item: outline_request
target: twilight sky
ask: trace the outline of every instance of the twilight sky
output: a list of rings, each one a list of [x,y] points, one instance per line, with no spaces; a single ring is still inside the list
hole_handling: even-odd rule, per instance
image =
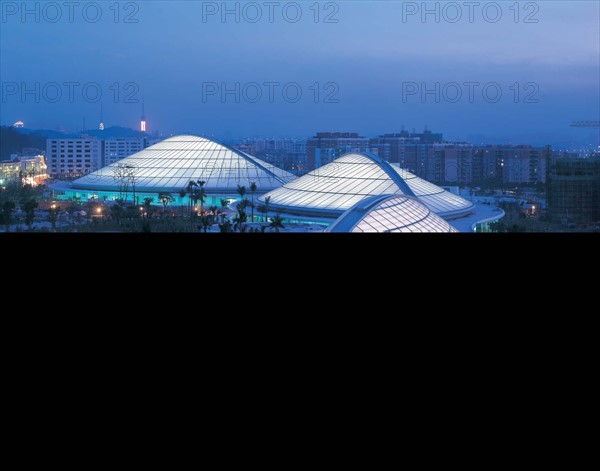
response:
[[[228,9],[240,12],[238,23],[233,13],[221,18],[223,2],[161,1],[116,2],[81,2],[73,7],[64,2],[26,2],[31,12],[23,16],[22,2],[0,1],[0,124],[8,125],[20,119],[30,128],[80,130],[84,116],[88,129],[97,127],[103,102],[105,124],[138,127],[143,97],[150,131],[203,133],[223,139],[257,136],[307,137],[318,131],[355,131],[367,136],[427,126],[451,139],[463,139],[475,142],[502,142],[565,145],[586,144],[600,145],[599,129],[570,129],[571,120],[600,120],[600,4],[597,0],[480,2],[470,13],[468,2],[425,2],[431,11],[439,10],[439,23],[433,14],[421,17],[422,2],[382,1],[295,2],[227,2]],[[221,97],[222,87],[234,91],[239,83],[239,104],[234,93]],[[66,82],[76,82],[72,101]],[[22,96],[21,92],[38,87],[41,91]],[[422,86],[434,92],[421,97]],[[103,98],[93,104],[99,89]],[[262,17],[253,23],[260,8]],[[303,96],[294,103],[298,90]],[[454,22],[460,8],[462,18]],[[81,89],[88,83],[87,96]],[[292,22],[300,11],[303,17]],[[495,103],[498,90],[503,94]],[[120,93],[115,97],[115,82]],[[434,91],[439,82],[439,97]]]

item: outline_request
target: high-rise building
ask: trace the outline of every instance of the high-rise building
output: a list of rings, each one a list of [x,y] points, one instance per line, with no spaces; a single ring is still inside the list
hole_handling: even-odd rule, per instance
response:
[[[240,144],[234,146],[241,151],[259,158],[287,171],[298,173],[306,166],[306,153],[307,139],[285,138],[247,138]]]
[[[547,171],[547,166],[552,154],[552,149],[548,147],[534,147],[526,145],[513,146],[507,145],[491,145],[474,148],[473,183],[479,185],[488,185],[497,186],[518,184],[533,185],[546,183]]]
[[[600,156],[590,158],[560,158],[553,161],[549,172],[548,193],[548,204],[553,219],[560,222],[583,224],[596,223],[600,222]]]
[[[436,164],[435,169],[437,172],[439,167],[444,170],[442,175],[431,175],[436,177],[433,181],[437,181],[447,184],[469,185],[473,184],[474,149],[472,145],[464,143],[449,143],[445,144],[433,144],[433,155],[431,159],[432,163]],[[441,177],[441,181],[437,179]]]
[[[369,152],[378,153],[378,150],[370,147],[368,138],[362,137],[356,133],[344,132],[318,132],[315,137],[308,139],[307,144],[307,170],[312,170],[326,164],[347,153],[354,152]]]
[[[114,139],[107,139],[103,141],[103,154],[102,167],[109,165],[124,158],[134,154],[148,147],[148,140],[145,138],[116,138]]]
[[[78,139],[48,139],[46,156],[47,158],[48,172],[52,177],[59,178],[73,178],[82,176],[94,171],[102,167],[103,149],[103,141],[90,136],[82,136]]]
[[[106,166],[138,152],[148,147],[149,143],[146,138],[120,138],[103,140],[83,135],[80,139],[47,139],[47,157],[48,173],[55,178],[74,178],[82,176]]]
[[[35,185],[41,183],[47,176],[47,168],[43,154],[34,155],[30,155],[25,148],[23,154],[18,154],[12,155],[11,161],[0,161],[0,185],[3,185],[11,181],[20,180],[24,183]]]
[[[426,130],[422,133],[402,131],[397,133],[384,134],[370,140],[370,145],[372,149],[377,149],[379,155],[388,161],[397,164],[423,178],[440,183],[444,181],[443,158],[443,153],[440,155],[440,150],[434,151],[434,145],[443,143],[443,135]]]

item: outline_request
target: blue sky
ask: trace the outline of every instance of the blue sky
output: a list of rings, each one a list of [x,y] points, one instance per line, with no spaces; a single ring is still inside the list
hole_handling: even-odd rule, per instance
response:
[[[57,1],[63,18],[51,24],[56,12],[41,2],[28,2],[28,9],[40,11],[39,23],[33,14],[22,18],[21,3],[1,1],[3,16],[0,20],[0,78],[3,93],[0,103],[0,122],[8,125],[21,118],[31,128],[79,130],[84,116],[88,127],[97,127],[101,105],[83,97],[79,86],[70,104],[64,82],[93,83],[101,90],[106,125],[137,126],[141,112],[141,103],[124,103],[125,83],[135,83],[139,91],[132,97],[145,100],[150,131],[203,133],[226,139],[253,136],[307,136],[322,130],[355,131],[367,135],[428,126],[451,138],[478,141],[545,144],[580,143],[598,138],[598,130],[569,128],[571,120],[600,120],[600,6],[596,0],[520,2],[516,22],[514,1],[499,1],[502,16],[496,23],[490,22],[497,11],[485,1],[487,18],[480,7],[474,11],[473,22],[469,22],[469,8],[464,2],[454,2],[462,9],[463,19],[450,23],[457,11],[447,6],[450,2],[427,2],[429,10],[439,8],[440,22],[432,15],[408,14],[423,2],[375,1],[319,2],[319,22],[315,22],[315,1],[297,1],[303,17],[295,23],[285,20],[282,7],[290,2],[277,2],[272,23],[268,19],[269,5],[256,1],[264,16],[254,24],[250,22],[256,11],[245,2],[227,2],[230,9],[240,8],[240,23],[230,14],[224,23],[219,13],[202,17],[223,2],[177,1],[119,2],[119,21],[115,22],[114,0],[97,2],[103,17],[96,23],[89,22],[78,7],[70,23],[68,7]],[[234,89],[237,83],[255,98],[252,82],[261,85],[262,98],[253,104],[242,95],[236,104],[233,95],[203,97],[202,90],[210,81]],[[424,103],[420,93],[403,97],[403,84],[411,82],[434,90],[437,82],[454,99],[453,82],[459,85],[464,97],[456,103],[428,94]],[[51,99],[55,96],[51,83],[61,84],[63,97],[53,104],[40,93],[40,103],[35,103],[35,95],[20,96],[21,87],[45,87]],[[287,102],[281,92],[283,85],[292,83],[303,92],[298,103]],[[503,93],[498,103],[488,102],[481,94],[482,85],[491,83]],[[471,103],[464,82],[480,82]],[[263,82],[278,82],[272,103]],[[118,104],[110,86],[119,83]],[[336,102],[324,103],[325,97],[333,91]],[[138,23],[123,22],[129,12]],[[288,20],[298,8],[287,6]],[[315,83],[319,83],[320,93],[315,104]],[[535,103],[524,103],[530,92]],[[88,20],[97,12],[89,7]],[[327,14],[337,23],[324,22]],[[515,103],[516,82],[520,91]]]

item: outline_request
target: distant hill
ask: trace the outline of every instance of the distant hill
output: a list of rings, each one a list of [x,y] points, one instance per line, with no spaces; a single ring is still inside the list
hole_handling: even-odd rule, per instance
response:
[[[9,160],[11,155],[21,153],[24,148],[35,148],[43,150],[46,149],[46,136],[40,135],[35,133],[25,134],[12,127],[0,126],[0,160]]]
[[[74,135],[64,133],[59,131],[51,130],[47,130],[39,129],[35,130],[24,128],[19,129],[14,129],[18,132],[22,134],[27,136],[32,135],[36,135],[51,139],[60,138],[78,137],[79,135]]]
[[[139,138],[144,137],[145,134],[139,131],[130,128],[126,128],[117,126],[114,126],[107,128],[103,131],[95,130],[91,130],[85,131],[85,134],[91,135],[100,138],[104,139],[121,138]]]
[[[46,139],[75,139],[84,134],[102,139],[131,138],[142,138],[144,134],[133,129],[116,126],[108,128],[103,131],[96,130],[87,130],[80,133],[63,133],[59,131],[41,129],[35,130],[23,128],[19,129],[12,127],[4,126],[0,126],[0,160],[9,160],[11,155],[21,153],[24,148],[34,148],[46,150]]]
[[[41,130],[19,129],[18,132],[28,135],[34,134],[43,136],[50,139],[59,139],[61,138],[66,139],[79,138],[81,134],[93,136],[104,139],[139,137],[143,137],[144,134],[133,129],[118,126],[114,126],[105,129],[103,132],[96,129],[83,131],[78,133],[61,133],[60,131],[50,130]]]

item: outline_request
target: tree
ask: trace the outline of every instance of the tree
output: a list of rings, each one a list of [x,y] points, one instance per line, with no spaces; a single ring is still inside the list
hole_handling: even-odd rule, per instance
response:
[[[215,223],[215,221],[218,222],[218,217],[219,207],[215,205],[213,205],[209,207],[209,211],[211,214],[211,225]]]
[[[187,185],[187,192],[189,195],[188,204],[190,208],[190,211],[192,214],[193,210],[192,203],[194,203],[194,189],[197,185],[198,184],[194,181],[190,180]]]
[[[25,221],[29,228],[29,230],[32,230],[32,225],[34,221],[35,215],[35,210],[38,206],[38,203],[33,199],[28,199],[22,206],[22,208],[25,212],[26,216]]]
[[[197,183],[198,190],[197,191],[197,199],[200,201],[201,207],[200,213],[203,217],[204,213],[204,204],[206,197],[206,191],[204,187],[206,182],[204,181],[198,180]]]
[[[2,222],[5,226],[6,232],[9,232],[11,221],[12,223],[12,214],[15,208],[15,203],[11,201],[5,201],[2,206]]]
[[[122,164],[118,164],[112,168],[113,174],[113,179],[118,186],[119,194],[119,201],[124,201],[125,182],[125,169]],[[125,198],[126,200],[126,195]]]
[[[48,220],[51,224],[53,230],[57,229],[56,228],[56,224],[60,210],[59,206],[53,205],[54,206],[49,209],[48,216]]]
[[[158,196],[159,201],[163,204],[163,212],[166,212],[167,207],[169,203],[173,202],[173,197],[170,193],[164,192],[160,192]]]
[[[208,228],[211,227],[212,223],[212,216],[204,215],[200,217],[200,228],[206,233]]]
[[[183,210],[183,202],[187,194],[187,191],[184,189],[183,189],[179,192],[179,196],[181,200],[181,206]]]
[[[281,214],[276,214],[272,219],[271,217],[271,222],[270,226],[273,230],[274,228],[277,233],[279,233],[280,229],[281,229],[285,228],[283,224],[283,220],[280,215]]]
[[[151,205],[154,201],[154,198],[152,197],[145,197],[143,201],[145,208],[146,217],[147,219],[150,212],[150,210]]]
[[[126,165],[125,168],[125,178],[127,179],[127,183],[132,185],[133,199],[134,204],[137,204],[136,197],[137,170],[135,166],[131,165]]]
[[[238,185],[237,190],[237,192],[240,196],[243,200],[246,193],[246,188],[247,187]]]
[[[219,224],[220,232],[224,233],[228,233],[232,232],[232,226],[230,221],[229,220],[225,221],[220,225]]]
[[[111,206],[111,213],[113,217],[117,220],[117,224],[121,225],[121,219],[123,215],[124,211],[123,208],[123,204],[122,200],[119,200],[115,205]]]
[[[265,221],[269,222],[268,221],[268,212],[271,199],[271,197],[270,196],[266,196],[264,199],[265,205],[264,203],[265,209],[265,217],[266,215]]]
[[[234,226],[233,225],[234,231],[238,230],[241,232],[245,232],[245,224],[247,220],[247,215],[244,208],[238,205],[238,209],[236,215],[233,220]]]
[[[229,201],[226,199],[220,199],[221,211],[221,220],[222,224],[224,224],[226,213],[225,215],[225,210],[229,204]]]
[[[237,207],[245,211],[247,207],[251,204],[249,200],[245,198],[242,198],[242,200],[238,202]]]
[[[253,224],[254,220],[254,195],[257,189],[257,186],[255,182],[251,182],[250,184],[251,200],[251,221]]]
[[[266,207],[263,205],[258,205],[256,209],[262,215],[264,215],[266,211]]]
[[[127,196],[129,181],[129,171],[126,165],[118,164],[112,167],[113,179],[117,185],[119,190],[119,200],[123,200],[123,193],[126,201]]]

